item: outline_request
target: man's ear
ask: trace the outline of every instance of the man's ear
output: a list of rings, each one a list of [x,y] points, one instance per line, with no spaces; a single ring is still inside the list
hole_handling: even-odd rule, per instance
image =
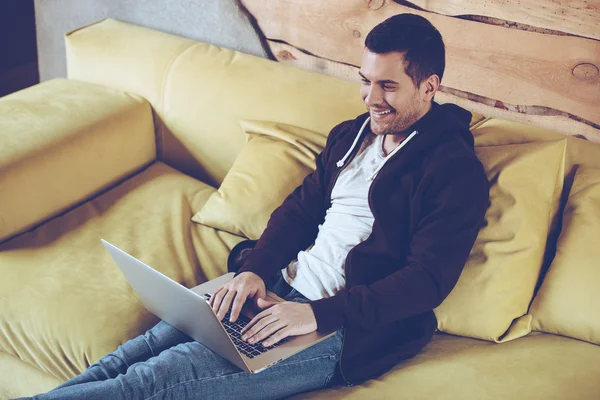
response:
[[[424,99],[423,100],[427,102],[430,102],[438,91],[440,84],[440,79],[436,74],[432,74],[434,75],[429,76],[426,80],[422,82],[422,86]]]

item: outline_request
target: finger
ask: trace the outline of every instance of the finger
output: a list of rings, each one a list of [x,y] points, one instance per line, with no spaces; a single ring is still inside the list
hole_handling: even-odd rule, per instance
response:
[[[252,337],[248,339],[248,343],[254,344],[260,342],[264,339],[270,336],[281,329],[286,327],[287,324],[280,320],[278,320],[266,326],[256,334]]]
[[[242,292],[237,292],[237,294],[235,297],[231,311],[230,317],[230,321],[233,322],[237,321],[239,315],[246,301],[248,295],[246,293]]]
[[[267,347],[273,344],[277,343],[287,337],[291,335],[291,330],[286,327],[285,327],[279,330],[278,331],[266,340],[262,342],[263,347]]]
[[[273,315],[274,310],[268,309],[269,310],[265,310],[258,314],[244,327],[240,333],[242,334],[250,329],[255,324],[263,318],[268,316]]]
[[[258,314],[240,331],[241,336],[242,335],[255,325],[262,317],[258,317],[261,315],[259,314]]]
[[[268,325],[278,321],[278,318],[277,318],[273,316],[269,316],[262,319],[253,326],[252,328],[242,335],[242,340],[251,339],[264,328]]]
[[[277,302],[272,302],[274,301],[267,300],[260,298],[258,298],[256,304],[257,302],[257,306],[258,306],[262,309],[266,309],[272,307],[272,306],[277,304]]]
[[[210,297],[214,300],[212,308],[216,315],[220,307],[223,297],[227,294],[228,290],[229,289],[225,289],[215,294],[214,295]]]
[[[214,303],[215,297],[215,295],[223,289],[223,287],[219,287],[216,291],[214,291],[210,298],[209,303],[210,306],[212,307]]]
[[[229,311],[233,298],[238,294],[234,291],[230,290],[225,296],[218,311],[217,316],[220,321],[224,318],[225,314]]]

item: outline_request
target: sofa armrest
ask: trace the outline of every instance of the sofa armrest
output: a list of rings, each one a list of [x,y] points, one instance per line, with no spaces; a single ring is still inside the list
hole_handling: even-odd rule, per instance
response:
[[[0,243],[80,203],[157,159],[152,110],[148,102],[140,97],[98,85],[65,79],[56,79],[39,84],[0,99]]]

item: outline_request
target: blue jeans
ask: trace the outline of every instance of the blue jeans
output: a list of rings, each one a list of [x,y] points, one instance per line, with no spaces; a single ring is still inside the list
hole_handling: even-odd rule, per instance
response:
[[[71,379],[47,393],[38,395],[33,398],[43,400],[56,399],[273,399],[286,397],[299,393],[333,386],[342,344],[343,328],[325,340],[256,374],[247,373],[162,320],[144,334],[128,341],[87,369],[84,373]],[[279,272],[266,286],[270,290],[286,300],[305,303],[309,300],[287,284]]]

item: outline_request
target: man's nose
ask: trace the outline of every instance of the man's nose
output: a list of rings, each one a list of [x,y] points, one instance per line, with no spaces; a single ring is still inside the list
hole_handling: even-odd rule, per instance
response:
[[[380,88],[379,89],[377,85],[371,85],[368,90],[367,97],[366,95],[365,101],[366,105],[370,107],[383,104],[382,103],[382,94]]]

